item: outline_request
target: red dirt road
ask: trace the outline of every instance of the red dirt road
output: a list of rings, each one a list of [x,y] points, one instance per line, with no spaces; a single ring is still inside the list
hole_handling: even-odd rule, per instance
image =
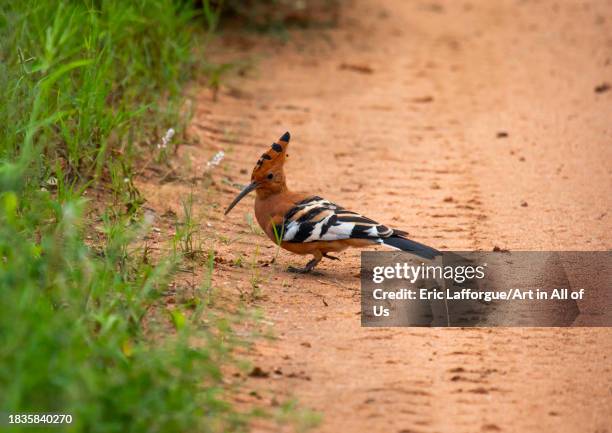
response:
[[[448,1],[354,0],[343,7],[338,28],[293,32],[288,44],[248,36],[249,51],[260,59],[254,68],[222,88],[215,104],[206,89],[198,95],[191,135],[199,139],[200,145],[181,148],[181,158],[197,173],[217,150],[226,150],[225,170],[215,171],[216,193],[196,195],[220,258],[213,284],[229,292],[250,293],[252,277],[256,277],[260,292],[253,303],[262,310],[278,339],[258,342],[248,357],[271,377],[247,379],[245,387],[257,391],[259,405],[294,397],[324,415],[317,432],[589,432],[612,433],[612,329],[361,329],[359,317],[359,251],[344,252],[341,262],[322,261],[319,275],[294,276],[283,270],[288,264],[303,265],[308,259],[281,252],[275,266],[258,268],[231,265],[237,258],[270,260],[277,252],[271,242],[249,230],[243,214],[252,211],[252,199],[246,199],[225,219],[221,213],[235,193],[222,179],[246,184],[255,161],[271,142],[288,129],[292,133],[287,174],[291,188],[316,193],[386,224],[409,231],[413,238],[441,249],[601,250],[612,248],[612,90],[596,92],[594,88],[612,80],[612,3],[608,1]],[[155,210],[180,209],[178,197],[190,188],[172,183],[160,185],[141,185]],[[235,40],[222,47],[224,53],[238,50]],[[270,425],[255,425],[254,430],[275,431]],[[219,206],[205,211],[211,201]]]

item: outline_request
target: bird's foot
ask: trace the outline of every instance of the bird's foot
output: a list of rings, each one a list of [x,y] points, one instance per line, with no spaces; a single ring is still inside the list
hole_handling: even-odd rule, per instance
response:
[[[295,273],[303,274],[311,272],[312,269],[307,268],[309,267],[300,268],[292,266],[289,266],[287,269],[288,272]]]
[[[301,274],[310,273],[319,262],[321,260],[316,258],[309,261],[304,268],[298,268],[291,266],[290,265],[287,269],[288,271],[294,273],[299,273]]]
[[[341,261],[339,257],[332,256],[326,253],[322,255],[324,256],[323,257],[333,260]]]

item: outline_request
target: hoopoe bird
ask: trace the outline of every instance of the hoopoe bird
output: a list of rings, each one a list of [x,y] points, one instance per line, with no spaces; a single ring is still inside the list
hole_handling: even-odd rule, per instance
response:
[[[339,258],[328,254],[342,251],[349,247],[361,248],[379,244],[398,250],[409,252],[426,259],[431,259],[442,253],[430,247],[406,238],[407,232],[390,228],[355,212],[350,211],[318,196],[310,194],[290,191],[287,186],[284,170],[290,135],[287,131],[278,141],[272,144],[270,149],[263,154],[257,162],[253,170],[250,183],[242,189],[225,211],[226,216],[236,204],[252,191],[256,191],[255,213],[258,223],[268,237],[283,248],[293,253],[314,256],[303,268],[288,267],[290,272],[308,273],[324,258],[339,260]]]

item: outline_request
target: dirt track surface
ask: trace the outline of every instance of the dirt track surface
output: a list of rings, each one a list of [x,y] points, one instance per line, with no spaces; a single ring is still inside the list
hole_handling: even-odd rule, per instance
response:
[[[256,343],[248,358],[271,377],[246,379],[246,389],[257,390],[251,401],[266,405],[291,397],[323,414],[319,432],[612,432],[612,329],[364,329],[359,320],[359,251],[346,251],[341,262],[322,261],[319,275],[294,276],[283,270],[288,264],[302,265],[309,259],[281,252],[275,265],[256,269],[230,265],[237,257],[271,259],[277,250],[268,240],[251,232],[243,216],[252,210],[252,199],[246,199],[225,219],[221,213],[236,192],[221,180],[247,183],[254,163],[270,143],[288,129],[292,134],[286,171],[290,188],[316,193],[386,224],[409,231],[413,238],[441,249],[603,250],[612,248],[612,90],[596,92],[594,88],[612,80],[612,3],[605,1],[446,1],[356,0],[343,7],[338,28],[295,32],[284,45],[267,38],[247,37],[248,52],[261,58],[255,69],[223,86],[214,104],[208,89],[199,91],[191,134],[200,140],[197,146],[182,147],[179,159],[187,171],[201,172],[215,151],[226,150],[225,169],[214,173],[215,194],[196,193],[199,215],[210,223],[204,228],[210,236],[228,237],[231,241],[213,243],[220,261],[213,282],[226,292],[250,293],[253,274],[261,281],[253,304],[262,309],[278,339]],[[141,186],[155,211],[180,210],[179,197],[192,189],[181,182],[155,185],[144,182]],[[219,50],[244,56],[245,41],[232,40]],[[271,430],[267,424],[254,430]]]

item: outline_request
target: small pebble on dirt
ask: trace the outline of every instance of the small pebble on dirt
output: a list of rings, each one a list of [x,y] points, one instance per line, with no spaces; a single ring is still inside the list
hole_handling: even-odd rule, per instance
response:
[[[528,203],[526,201],[522,201],[521,203],[521,207],[528,207]]]
[[[310,379],[312,378],[303,371],[301,371],[297,373],[293,372],[287,375],[286,377],[291,378],[295,378],[302,379],[308,381],[312,380]]]
[[[365,65],[350,64],[346,63],[343,63],[339,65],[339,69],[342,70],[347,70],[360,73],[367,74],[371,74],[375,71],[369,66]]]
[[[495,252],[501,252],[505,253],[510,252],[508,251],[510,250],[501,248],[498,246],[494,246],[492,251]]]
[[[597,93],[603,93],[609,90],[610,90],[611,87],[609,83],[604,82],[604,83],[601,84],[596,86],[593,90]]]
[[[448,196],[446,197],[445,197],[443,201],[449,203],[454,201],[453,197],[452,196]]]
[[[302,342],[301,345],[308,348],[312,347],[311,343],[307,342]]]
[[[429,103],[434,101],[434,98],[431,96],[421,96],[423,97],[418,97],[412,98],[412,102],[417,103]]]
[[[509,136],[508,132],[504,131],[498,131],[496,135],[497,138],[507,138]]]
[[[249,374],[250,377],[259,378],[265,378],[269,377],[269,373],[260,368],[259,366],[255,366]]]

